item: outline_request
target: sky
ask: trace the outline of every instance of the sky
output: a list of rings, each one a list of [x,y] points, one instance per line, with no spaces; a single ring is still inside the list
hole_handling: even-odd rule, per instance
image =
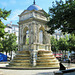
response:
[[[11,10],[11,14],[10,15],[5,22],[5,20],[3,20],[4,25],[5,24],[10,24],[8,23],[12,22],[12,24],[17,24],[18,26],[17,22],[19,22],[19,19],[18,15],[19,15],[31,5],[32,5],[34,0],[0,0],[0,8],[4,9],[2,8],[4,8],[9,11],[10,10]],[[53,6],[52,5],[52,2],[56,0],[35,0],[37,5],[39,6],[48,13],[49,9],[49,7]]]

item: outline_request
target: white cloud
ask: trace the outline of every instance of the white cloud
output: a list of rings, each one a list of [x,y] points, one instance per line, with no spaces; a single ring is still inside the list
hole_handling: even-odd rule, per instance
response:
[[[10,13],[12,14],[6,19],[8,20],[4,20],[3,23],[5,24],[10,23],[11,20],[13,22],[11,23],[16,23],[16,25],[19,19],[19,16],[17,15],[19,15],[24,11],[22,10],[16,9],[18,10],[16,10]]]

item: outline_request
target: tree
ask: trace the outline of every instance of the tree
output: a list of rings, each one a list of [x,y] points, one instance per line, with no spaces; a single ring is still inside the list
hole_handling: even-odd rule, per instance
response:
[[[66,56],[66,51],[70,50],[69,49],[68,45],[69,45],[68,41],[69,39],[67,35],[63,38],[60,38],[58,42],[59,50],[63,51],[64,50],[65,50],[65,54]]]
[[[4,9],[1,9],[0,7],[0,48],[2,48],[3,47],[1,41],[2,41],[1,37],[2,39],[5,34],[5,30],[4,32],[5,26],[3,22],[2,23],[3,18],[4,20],[8,20],[6,18],[8,17],[11,11],[12,10],[8,11]]]
[[[69,42],[68,40],[69,46],[69,50],[71,51],[75,51],[75,35],[74,34],[70,34],[72,35],[69,35]]]
[[[8,11],[4,9],[2,10],[0,7],[0,37],[3,37],[5,33],[4,29],[5,27],[4,23],[2,22],[3,18],[5,20],[8,20],[6,18],[8,17],[11,11],[12,10]]]
[[[58,51],[58,40],[56,39],[52,36],[51,37],[51,50],[55,52],[55,56],[56,55],[56,51]]]
[[[0,38],[0,52],[2,52],[1,48],[2,49],[3,48],[2,41]]]
[[[49,9],[50,19],[50,21],[46,24],[51,28],[48,32],[52,34],[53,34],[56,29],[60,30],[65,33],[65,32],[70,33],[74,33],[75,35],[75,0],[65,0],[65,2],[64,2],[61,0],[59,1],[53,2],[53,6]]]
[[[1,51],[4,52],[5,50],[6,54],[7,55],[9,45],[8,42],[9,42],[8,39],[9,35],[7,34],[6,33],[4,38],[2,38],[2,42],[3,48],[1,48]]]
[[[12,58],[12,51],[17,51],[18,50],[18,46],[16,42],[17,40],[17,36],[16,35],[12,33],[13,34],[9,34],[8,42],[9,46],[8,49],[10,53],[11,51],[11,60]]]
[[[3,48],[1,50],[6,52],[6,56],[8,51],[9,52],[11,52],[11,59],[12,57],[12,51],[17,51],[18,47],[16,46],[18,46],[16,42],[17,38],[18,37],[14,35],[16,34],[11,33],[13,34],[6,34],[2,42],[3,46]]]

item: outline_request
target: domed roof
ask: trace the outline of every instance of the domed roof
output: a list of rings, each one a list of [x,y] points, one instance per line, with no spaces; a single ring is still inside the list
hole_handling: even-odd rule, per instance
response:
[[[38,6],[39,5],[34,4],[32,5],[31,5],[26,9],[31,11],[32,10],[41,10],[43,9]]]

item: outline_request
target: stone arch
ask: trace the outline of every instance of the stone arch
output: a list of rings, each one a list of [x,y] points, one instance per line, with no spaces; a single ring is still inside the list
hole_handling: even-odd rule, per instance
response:
[[[27,26],[23,29],[23,33],[25,34],[27,30],[29,30]]]
[[[24,34],[23,39],[23,44],[27,44],[25,45],[29,44],[29,31],[28,27],[25,27],[23,31],[23,36]]]
[[[44,33],[45,30],[43,26],[42,25],[39,29],[40,32],[41,29]]]

